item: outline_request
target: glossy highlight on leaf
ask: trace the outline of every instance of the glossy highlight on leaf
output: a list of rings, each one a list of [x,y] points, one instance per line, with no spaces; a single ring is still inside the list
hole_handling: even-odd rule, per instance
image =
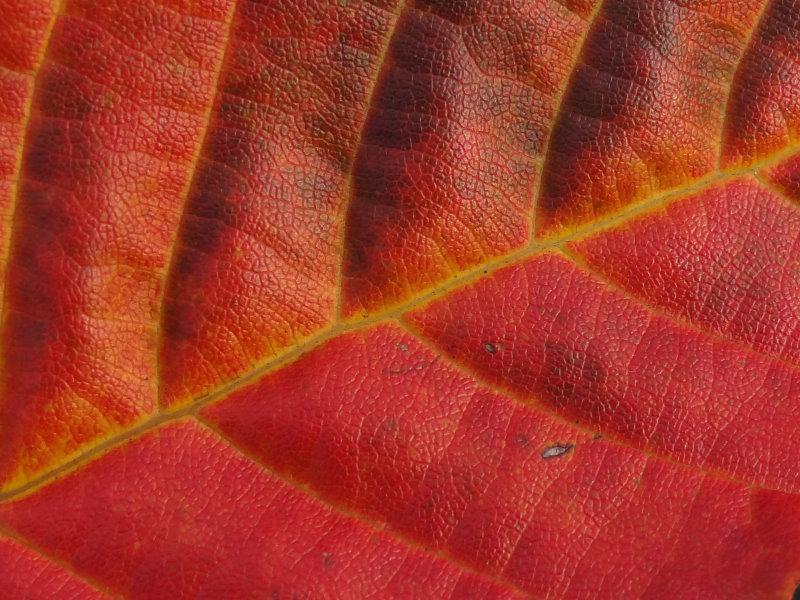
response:
[[[210,598],[791,598],[800,583],[800,97],[800,2],[781,0],[0,0],[0,595],[4,598]]]

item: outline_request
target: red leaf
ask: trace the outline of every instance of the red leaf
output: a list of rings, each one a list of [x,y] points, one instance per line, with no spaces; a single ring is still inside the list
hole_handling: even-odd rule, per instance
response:
[[[131,0],[0,0],[0,586],[3,598],[368,598],[789,598],[800,579],[800,304],[800,4],[792,0]]]

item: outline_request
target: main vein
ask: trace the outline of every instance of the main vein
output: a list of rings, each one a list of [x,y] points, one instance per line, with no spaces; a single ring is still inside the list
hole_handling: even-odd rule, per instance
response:
[[[428,289],[414,297],[367,316],[337,321],[331,326],[308,338],[303,342],[264,362],[187,406],[173,410],[167,410],[150,417],[131,428],[110,437],[52,470],[45,472],[23,485],[0,494],[0,503],[28,494],[54,479],[69,473],[106,452],[152,429],[187,416],[194,416],[203,408],[256,381],[268,373],[278,370],[333,338],[342,334],[361,330],[396,319],[458,289],[471,285],[503,268],[520,263],[542,252],[562,247],[568,243],[625,223],[638,217],[660,209],[670,203],[714,185],[720,185],[740,177],[755,174],[758,170],[776,163],[800,151],[800,143],[777,152],[751,166],[720,171],[671,190],[594,222],[542,241],[534,241],[515,251],[464,271],[440,285]]]

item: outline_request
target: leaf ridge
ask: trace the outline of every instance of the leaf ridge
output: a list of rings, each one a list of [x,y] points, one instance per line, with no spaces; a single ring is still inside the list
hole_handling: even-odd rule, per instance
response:
[[[0,526],[0,536],[3,536],[15,542],[39,556],[62,569],[66,572],[105,595],[111,598],[122,598],[117,594],[112,592],[102,584],[90,577],[79,573],[75,571],[72,565],[44,551],[26,538],[4,526]]]
[[[45,472],[17,488],[10,488],[0,494],[0,504],[32,494],[52,481],[68,475],[111,450],[160,426],[186,417],[198,415],[201,410],[266,375],[283,367],[341,334],[362,330],[382,323],[393,322],[424,345],[446,359],[453,368],[465,374],[485,387],[515,400],[526,406],[535,406],[557,420],[585,433],[596,434],[596,430],[578,425],[548,408],[534,404],[516,392],[486,381],[463,365],[449,357],[403,318],[405,313],[425,305],[443,294],[465,287],[502,268],[516,264],[543,252],[552,251],[565,252],[558,246],[537,244],[464,273],[461,277],[399,306],[371,317],[351,322],[341,322],[309,338],[302,344],[291,349],[191,403],[175,410],[163,410],[134,426],[106,439],[55,468]],[[704,467],[689,467],[667,456],[658,455],[607,435],[606,438],[623,447],[629,447],[646,456],[677,465],[684,469],[708,474],[717,479],[742,485],[750,489],[771,489],[741,480],[724,472]],[[794,492],[780,490],[784,493],[798,495]],[[650,310],[649,305],[638,302]]]
[[[775,153],[752,165],[719,172],[656,196],[601,219],[584,225],[565,234],[533,242],[513,252],[461,272],[455,277],[438,286],[433,287],[402,303],[391,306],[375,314],[338,321],[299,344],[257,366],[189,404],[174,410],[165,409],[80,454],[18,487],[8,489],[0,495],[0,503],[28,494],[52,480],[73,471],[109,450],[162,424],[193,414],[270,372],[278,369],[342,333],[364,329],[376,324],[399,319],[405,313],[425,305],[437,298],[476,282],[505,267],[519,263],[540,253],[563,248],[565,244],[624,223],[640,215],[649,213],[673,201],[678,201],[686,195],[703,190],[713,184],[719,184],[756,172],[763,167],[776,163],[800,151],[799,144]],[[492,386],[468,371],[469,375],[484,385]],[[743,483],[722,473],[719,478]],[[511,397],[515,395],[505,390],[496,390]],[[670,460],[667,456],[660,459]]]
[[[568,70],[569,74],[559,90],[555,95],[553,100],[555,108],[542,150],[537,181],[531,210],[530,231],[533,237],[536,233],[536,224],[538,209],[543,189],[544,174],[550,161],[552,139],[556,126],[562,115],[565,97],[572,84],[590,34],[594,28],[606,0],[598,0],[589,15],[586,22],[587,26],[577,45],[577,49]]]
[[[421,344],[433,351],[452,368],[469,377],[484,387],[496,393],[501,394],[517,402],[521,405],[538,410],[557,421],[585,434],[596,435],[598,431],[569,419],[548,406],[538,401],[535,396],[527,397],[516,391],[501,385],[488,381],[481,375],[448,354],[420,332],[407,319],[400,319],[396,322],[404,331],[413,336]],[[602,435],[604,440],[629,449],[642,455],[648,459],[656,460],[673,465],[683,470],[701,474],[720,481],[732,483],[752,491],[761,489],[770,491],[774,491],[793,496],[800,496],[800,492],[788,490],[783,490],[749,482],[717,469],[699,465],[688,465],[680,462],[667,455],[658,454],[650,450],[636,446],[621,438],[604,431]]]
[[[13,200],[13,206],[5,225],[9,233],[6,241],[0,249],[0,255],[6,263],[4,268],[3,277],[7,276],[8,255],[14,246],[16,226],[19,217],[17,208],[19,204],[19,197],[21,189],[21,175],[23,171],[23,163],[30,130],[30,122],[33,111],[34,101],[40,83],[39,79],[55,26],[56,22],[65,12],[67,0],[59,0],[46,29],[40,49],[38,64],[33,72],[33,81],[30,93],[24,105],[24,115],[21,126],[23,134],[14,170],[15,182],[12,194]],[[0,330],[5,319],[5,310],[7,301],[8,291],[5,287],[0,302]]]
[[[589,264],[586,260],[577,253],[563,246],[559,246],[555,250],[574,263],[582,270],[600,282],[610,290],[645,309],[654,316],[662,318],[687,330],[698,334],[715,342],[723,343],[745,353],[779,363],[795,371],[800,372],[800,365],[777,354],[756,349],[741,341],[702,327],[683,317],[653,306],[621,286]]]
[[[783,188],[772,180],[761,170],[753,174],[754,179],[762,186],[772,192],[787,205],[796,210],[798,209],[798,203],[795,199],[791,198]]]
[[[674,536],[674,540],[669,552],[664,555],[664,559],[658,569],[653,571],[651,581],[644,589],[642,596],[646,596],[656,582],[658,577],[669,563],[669,560],[675,552],[677,545],[690,521],[694,507],[702,491],[705,481],[705,476],[700,481],[694,494],[687,505],[687,509],[683,517],[682,523],[674,528],[678,532]],[[749,495],[749,500],[752,504],[752,491]]]
[[[167,408],[154,414],[133,426],[105,439],[55,468],[45,472],[17,487],[7,488],[0,496],[0,504],[34,493],[40,488],[52,481],[68,475],[109,451],[158,427],[197,413],[203,408],[225,397],[239,388],[254,382],[258,378],[269,372],[279,369],[334,337],[343,333],[364,328],[364,324],[360,323],[356,325],[329,328],[310,338],[304,343],[276,357],[264,364],[192,403],[173,410]]]
[[[205,125],[201,138],[196,143],[194,154],[191,160],[184,187],[181,194],[182,204],[179,221],[165,258],[165,265],[163,272],[160,306],[156,322],[154,354],[156,378],[156,399],[161,410],[163,371],[164,366],[160,358],[160,349],[163,341],[164,323],[166,312],[166,291],[176,265],[178,257],[177,247],[185,226],[188,198],[193,186],[197,172],[197,168],[207,141],[210,128],[210,121],[220,93],[219,86],[221,75],[227,61],[231,45],[231,31],[239,6],[239,0],[232,0],[226,19],[226,29],[224,46],[217,65],[211,89],[211,98],[203,116],[203,121]]]
[[[344,271],[344,259],[346,246],[347,222],[353,196],[355,179],[355,171],[359,155],[363,149],[363,141],[367,123],[374,107],[375,95],[386,65],[393,41],[396,35],[400,18],[409,7],[409,0],[401,0],[387,34],[377,63],[376,74],[370,88],[367,92],[364,113],[356,135],[352,158],[349,165],[342,195],[344,201],[336,221],[336,227],[339,232],[337,252],[339,262],[334,293],[334,318],[339,319],[342,314],[342,298]]]
[[[723,166],[724,148],[724,137],[731,115],[731,106],[735,85],[745,58],[749,52],[755,40],[756,33],[760,30],[763,21],[772,3],[772,0],[763,0],[763,4],[753,23],[753,26],[742,48],[742,51],[736,62],[736,66],[729,82],[726,98],[719,131],[717,136],[719,147],[719,153],[717,163],[720,170]]]
[[[800,144],[795,144],[773,153],[758,161],[747,166],[718,170],[702,177],[663,191],[644,200],[630,204],[620,210],[567,231],[566,233],[552,236],[543,240],[543,244],[557,245],[578,240],[623,224],[638,216],[650,213],[674,200],[702,191],[715,184],[722,184],[743,176],[752,175],[765,168],[780,162],[796,154],[800,149]]]
[[[193,418],[241,454],[257,465],[266,472],[307,496],[319,502],[335,512],[358,521],[376,532],[385,533],[409,548],[423,551],[429,555],[443,560],[458,567],[465,572],[474,574],[504,587],[515,594],[529,598],[533,598],[530,593],[523,590],[502,576],[490,574],[475,567],[453,556],[445,550],[435,550],[392,528],[388,527],[388,523],[382,523],[367,516],[354,509],[349,509],[341,506],[316,492],[311,485],[295,479],[274,469],[229,437],[212,423],[198,414],[193,414]]]

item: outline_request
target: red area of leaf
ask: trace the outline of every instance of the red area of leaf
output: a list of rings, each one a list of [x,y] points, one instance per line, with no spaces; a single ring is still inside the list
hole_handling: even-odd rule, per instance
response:
[[[788,598],[800,579],[800,241],[800,5],[793,0],[196,0],[0,0],[0,597],[16,598]]]

